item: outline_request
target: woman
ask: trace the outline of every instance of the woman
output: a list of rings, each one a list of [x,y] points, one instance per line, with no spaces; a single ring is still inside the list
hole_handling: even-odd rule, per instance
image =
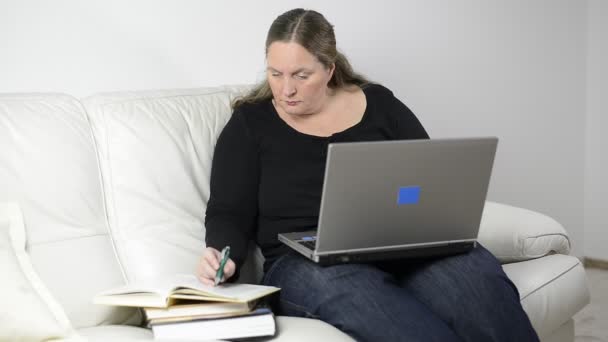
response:
[[[311,10],[295,9],[280,15],[271,25],[266,42],[267,79],[249,94],[234,104],[234,113],[217,141],[211,175],[211,193],[206,214],[206,248],[201,258],[197,272],[201,281],[211,285],[219,267],[220,249],[231,246],[231,258],[224,268],[224,281],[235,279],[246,256],[248,240],[255,239],[265,257],[263,284],[281,287],[278,314],[318,318],[335,326],[358,340],[373,341],[538,341],[537,336],[520,304],[517,290],[505,274],[497,260],[481,246],[466,254],[423,260],[392,261],[376,264],[351,264],[322,267],[291,251],[276,240],[279,233],[312,230],[317,224],[327,145],[332,142],[365,141],[399,139],[427,139],[428,135],[414,114],[386,88],[369,82],[353,71],[345,57],[337,52],[333,28],[321,14]]]

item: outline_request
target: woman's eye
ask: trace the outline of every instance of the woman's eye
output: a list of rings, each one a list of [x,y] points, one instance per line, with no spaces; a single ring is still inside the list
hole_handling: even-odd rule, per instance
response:
[[[298,74],[300,75],[296,75],[297,78],[303,80],[307,79],[309,77],[306,75]]]

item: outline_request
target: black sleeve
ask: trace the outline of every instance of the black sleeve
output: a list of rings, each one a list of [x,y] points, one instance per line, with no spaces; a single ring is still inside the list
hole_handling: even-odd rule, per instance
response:
[[[247,254],[248,242],[254,233],[257,222],[258,206],[258,191],[259,173],[258,156],[256,144],[250,133],[242,113],[237,110],[233,114],[221,133],[216,144],[213,158],[210,181],[210,196],[207,207],[205,221],[207,246],[220,250],[226,246],[231,246],[231,257],[237,265],[237,273],[232,280],[236,279]]]
[[[390,92],[390,97],[391,109],[396,121],[396,139],[429,139],[429,136],[420,122],[413,112],[403,103]]]

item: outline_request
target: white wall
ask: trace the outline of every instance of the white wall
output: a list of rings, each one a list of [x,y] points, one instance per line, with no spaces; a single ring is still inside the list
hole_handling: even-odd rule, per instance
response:
[[[590,0],[588,10],[587,100],[586,162],[585,189],[585,255],[592,258],[608,260],[608,176],[608,152],[606,148],[608,144],[608,24],[608,2],[603,0]]]
[[[269,24],[277,15],[290,8],[302,6],[320,10],[335,25],[339,46],[350,58],[356,69],[393,89],[398,96],[414,110],[433,137],[477,135],[497,135],[500,140],[489,197],[494,200],[525,207],[551,215],[566,226],[574,242],[574,253],[580,256],[583,251],[583,199],[586,62],[586,2],[567,0],[488,0],[282,1],[278,0],[258,2],[240,1],[82,1],[77,0],[31,1],[0,1],[0,92],[55,91],[81,96],[100,91],[184,87],[253,82],[261,77],[263,69],[263,44]]]

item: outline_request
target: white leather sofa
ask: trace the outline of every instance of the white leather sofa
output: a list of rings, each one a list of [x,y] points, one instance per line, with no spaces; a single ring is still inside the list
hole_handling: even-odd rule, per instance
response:
[[[218,87],[196,89],[106,93],[80,100],[65,94],[0,94],[0,229],[1,235],[0,340],[85,339],[93,341],[128,341],[154,338],[149,330],[141,327],[142,317],[138,310],[93,305],[91,301],[94,294],[141,277],[193,271],[204,246],[204,214],[209,193],[209,173],[215,141],[230,115],[229,102],[243,87]],[[570,245],[565,231],[559,223],[540,213],[487,201],[482,221],[480,241],[504,263],[504,268],[519,289],[522,303],[542,341],[574,341],[574,329],[572,316],[588,303],[589,295],[584,270],[578,259],[569,255]],[[349,337],[323,322],[301,318],[277,317],[278,329],[277,341],[348,341]],[[242,272],[244,281],[259,281],[261,254],[252,247],[252,256]]]

